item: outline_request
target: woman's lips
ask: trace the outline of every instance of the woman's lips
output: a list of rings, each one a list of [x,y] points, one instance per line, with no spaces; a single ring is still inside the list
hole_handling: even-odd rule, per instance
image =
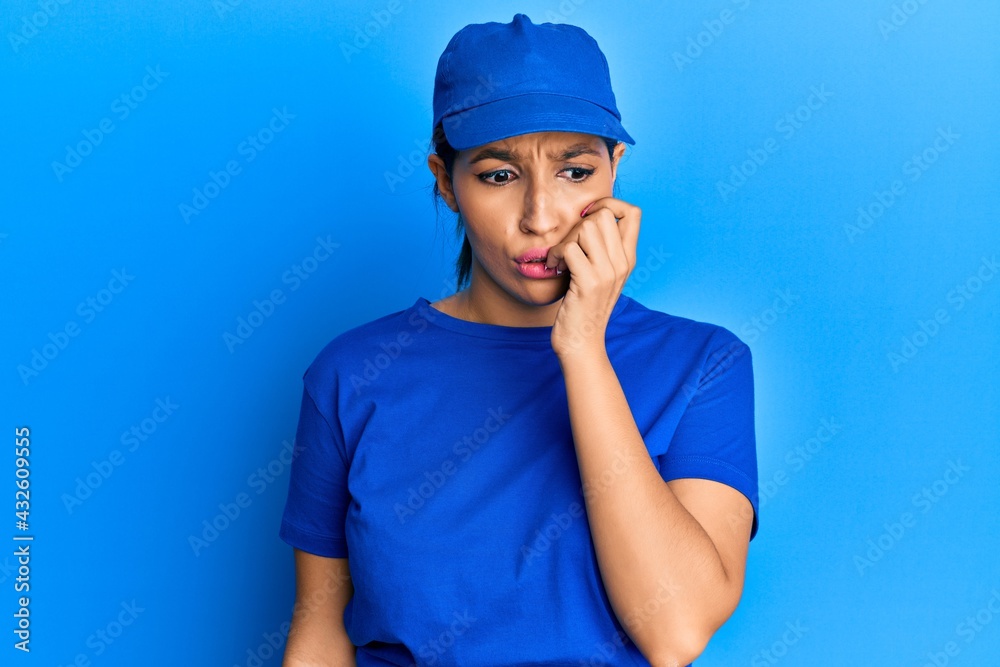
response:
[[[562,275],[563,271],[558,271],[556,267],[550,268],[546,267],[544,260],[543,262],[517,262],[517,266],[522,275],[531,278],[541,279],[554,277]]]
[[[535,247],[528,250],[521,255],[515,258],[515,261],[520,262],[527,262],[533,260],[548,258],[547,257],[550,247]]]

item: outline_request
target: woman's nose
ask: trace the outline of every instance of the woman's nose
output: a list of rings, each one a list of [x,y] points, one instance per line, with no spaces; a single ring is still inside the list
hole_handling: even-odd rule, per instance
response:
[[[557,198],[554,190],[547,184],[536,180],[528,183],[525,190],[522,219],[522,227],[538,234],[542,234],[553,228],[560,225],[561,200]]]

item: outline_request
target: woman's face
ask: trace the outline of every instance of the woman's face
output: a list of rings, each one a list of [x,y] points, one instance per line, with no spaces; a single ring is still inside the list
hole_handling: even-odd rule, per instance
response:
[[[438,177],[439,190],[452,209],[461,213],[472,250],[470,298],[481,313],[495,313],[497,321],[508,316],[550,325],[558,306],[555,302],[565,295],[570,279],[568,272],[541,278],[525,275],[519,268],[518,258],[531,249],[547,249],[563,240],[582,219],[580,212],[596,199],[612,195],[618,161],[626,145],[620,142],[610,157],[604,139],[590,134],[551,131],[525,134],[457,152],[450,185],[438,157],[432,153],[432,169]],[[551,304],[557,308],[536,313],[537,307]]]

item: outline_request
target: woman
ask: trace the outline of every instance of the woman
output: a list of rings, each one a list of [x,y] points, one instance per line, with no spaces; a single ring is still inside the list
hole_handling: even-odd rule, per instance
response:
[[[291,483],[280,535],[296,549],[297,597],[284,665],[689,665],[737,606],[742,590],[748,544],[757,531],[757,486],[751,357],[746,345],[725,328],[650,310],[620,292],[635,265],[641,210],[611,195],[625,143],[635,143],[621,125],[605,58],[594,40],[579,27],[533,22],[517,13],[511,23],[469,24],[453,37],[439,60],[434,91],[434,152],[428,159],[437,192],[460,217],[466,236],[457,265],[461,292],[433,303],[420,296],[412,306],[342,333],[323,349],[306,371]]]

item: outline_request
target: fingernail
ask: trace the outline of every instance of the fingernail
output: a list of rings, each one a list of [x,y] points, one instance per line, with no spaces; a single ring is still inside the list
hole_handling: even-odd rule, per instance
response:
[[[581,214],[581,217],[584,217],[589,209],[590,209],[594,202],[591,202],[583,211]]]

